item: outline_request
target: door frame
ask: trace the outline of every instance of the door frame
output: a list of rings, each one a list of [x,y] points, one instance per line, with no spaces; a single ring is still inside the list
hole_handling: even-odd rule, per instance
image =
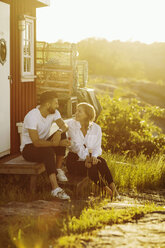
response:
[[[11,73],[11,0],[0,0],[0,2],[4,3],[9,5],[9,14],[10,12],[9,21],[9,39],[8,44],[10,53],[9,51],[9,75],[7,75],[8,77],[8,81],[9,81],[9,77]],[[10,152],[3,151],[5,152],[1,152],[1,154],[0,158],[6,155],[10,155],[11,151],[11,86],[10,81],[9,83],[10,87],[9,88],[9,96],[10,104],[9,102],[10,106],[10,113],[9,111],[10,115],[10,146],[8,151]]]

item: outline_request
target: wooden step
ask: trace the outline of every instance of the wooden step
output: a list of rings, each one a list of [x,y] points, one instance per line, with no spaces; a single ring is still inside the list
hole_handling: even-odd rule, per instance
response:
[[[91,186],[91,182],[89,178],[87,176],[85,177],[72,175],[68,173],[66,173],[67,179],[68,177],[68,182],[58,182],[59,185],[64,189],[70,189],[73,193],[73,197],[77,199],[80,198],[82,198],[84,196],[88,196],[90,191]]]
[[[45,171],[45,167],[43,163],[27,162],[21,155],[11,160],[5,162],[1,162],[0,165],[0,174],[23,174],[36,175],[40,174]]]

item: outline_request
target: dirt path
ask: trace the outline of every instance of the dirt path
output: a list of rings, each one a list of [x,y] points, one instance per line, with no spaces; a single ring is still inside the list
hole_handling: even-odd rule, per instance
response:
[[[161,248],[165,248],[165,211],[163,212],[148,214],[144,217],[139,220],[138,223],[133,223],[121,224],[110,226],[106,226],[104,229],[100,230],[90,243],[86,243],[85,246],[87,248],[91,247],[100,248],[111,248],[109,247],[116,248],[121,248],[119,247],[128,248],[141,248],[139,247],[154,248],[158,247]]]
[[[95,247],[96,248],[139,248],[143,247],[148,248],[165,248],[165,191],[163,191],[159,194],[156,192],[149,191],[148,193],[138,194],[138,199],[134,194],[133,197],[124,196],[121,202],[108,203],[105,207],[107,210],[108,208],[121,209],[137,206],[144,205],[145,202],[150,201],[154,202],[158,205],[164,206],[164,210],[151,213],[146,215],[138,220],[123,224],[117,224],[110,226],[106,226],[102,229],[95,232],[90,242],[83,241],[84,247],[89,248]]]

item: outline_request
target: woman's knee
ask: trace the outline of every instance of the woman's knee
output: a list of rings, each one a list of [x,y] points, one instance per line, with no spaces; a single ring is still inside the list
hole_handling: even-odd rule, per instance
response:
[[[108,167],[106,160],[103,158],[99,157],[98,159],[100,160],[97,165],[99,169],[100,168],[103,169],[104,167],[105,170],[109,168]]]
[[[91,177],[97,177],[98,175],[98,170],[96,166],[94,165],[92,165],[88,170],[89,177],[93,178]]]
[[[100,163],[107,164],[105,159],[101,157],[98,157],[99,162],[97,163]]]

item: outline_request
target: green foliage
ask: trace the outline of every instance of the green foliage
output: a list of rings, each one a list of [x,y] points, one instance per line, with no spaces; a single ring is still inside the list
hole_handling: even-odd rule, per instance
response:
[[[79,59],[84,59],[88,61],[89,67],[89,74],[102,75],[109,75],[115,77],[128,77],[140,79],[144,79],[145,78],[154,81],[165,80],[165,73],[164,75],[165,67],[165,56],[164,58],[165,50],[165,43],[154,43],[149,45],[138,42],[128,42],[114,41],[110,42],[104,39],[89,38],[78,43]]]
[[[103,133],[103,139],[102,146],[105,151],[109,151],[109,150],[113,153],[127,154],[132,155],[137,155],[143,153],[150,156],[165,151],[165,136],[161,132],[159,128],[151,122],[151,117],[158,116],[164,116],[165,112],[164,110],[154,106],[142,106],[140,102],[135,99],[129,99],[131,100],[116,98],[111,99],[108,95],[105,96],[100,96],[99,99],[103,109],[97,121],[97,123],[101,126]]]

